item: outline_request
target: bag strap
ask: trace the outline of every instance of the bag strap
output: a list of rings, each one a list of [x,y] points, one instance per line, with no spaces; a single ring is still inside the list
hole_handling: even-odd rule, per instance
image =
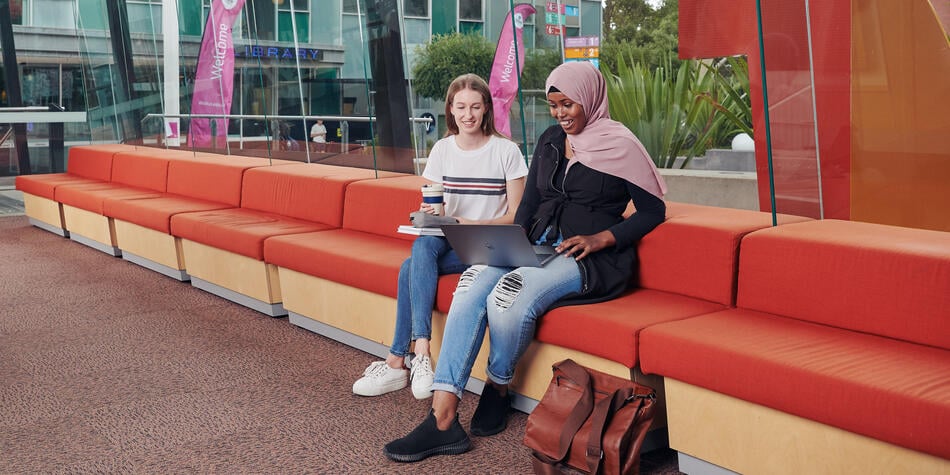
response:
[[[627,402],[631,399],[634,393],[632,388],[627,387],[618,389],[613,392],[610,397],[605,398],[598,402],[591,416],[591,426],[586,453],[586,459],[591,474],[597,474],[604,456],[602,444],[602,440],[611,418],[618,410],[625,406]]]
[[[594,398],[590,380],[590,375],[587,370],[572,360],[568,359],[558,364],[558,368],[569,378],[584,390],[571,412],[565,420],[559,442],[559,449],[555,461],[562,461],[567,457],[573,439],[590,415],[594,408]]]

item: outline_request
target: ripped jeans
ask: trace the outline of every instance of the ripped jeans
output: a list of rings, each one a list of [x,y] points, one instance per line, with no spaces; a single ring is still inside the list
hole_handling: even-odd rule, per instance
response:
[[[513,377],[516,364],[533,339],[537,320],[553,304],[567,295],[581,290],[582,280],[579,266],[573,258],[557,257],[543,268],[525,267],[515,269],[484,266],[472,266],[463,273],[453,297],[439,354],[432,389],[452,392],[460,399],[483,341],[487,326],[490,340],[487,375],[490,380],[499,384],[508,384]]]
[[[438,280],[440,275],[459,273],[466,269],[450,246],[445,238],[436,236],[419,236],[414,241],[410,257],[403,262],[398,275],[396,322],[390,353],[396,356],[404,357],[408,355],[411,341],[421,338],[431,338],[431,320],[438,287]]]

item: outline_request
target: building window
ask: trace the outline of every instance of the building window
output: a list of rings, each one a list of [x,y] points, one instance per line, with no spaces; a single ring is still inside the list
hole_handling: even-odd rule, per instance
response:
[[[11,23],[15,25],[23,25],[23,0],[10,0],[9,5],[10,12],[11,18]]]
[[[13,24],[28,24],[39,27],[47,27],[71,29],[76,27],[76,22],[74,14],[74,2],[70,0],[32,0],[32,5],[28,4],[26,6],[30,11],[30,13],[23,23],[18,23],[13,20]],[[16,4],[20,4],[21,12],[23,8],[22,0],[16,0],[10,3],[12,18],[15,20],[17,15],[13,11]]]
[[[308,0],[248,0],[244,7],[246,12],[241,15],[240,28],[235,25],[235,30],[239,30],[242,37],[254,40],[264,40],[293,41],[293,27],[296,23],[296,36],[298,41],[309,42],[309,24],[310,20]]]
[[[484,17],[483,10],[483,2],[480,0],[459,0],[459,9],[458,9],[460,21],[473,22],[482,22]]]
[[[428,18],[429,14],[429,7],[428,0],[404,0],[403,3],[405,17],[421,17]]]
[[[357,14],[360,13],[359,7],[358,0],[343,0],[342,10],[345,13]]]

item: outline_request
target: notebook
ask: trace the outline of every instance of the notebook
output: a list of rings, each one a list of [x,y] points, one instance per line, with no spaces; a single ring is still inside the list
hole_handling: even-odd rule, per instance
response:
[[[505,267],[542,267],[558,255],[553,246],[540,246],[532,245],[522,228],[518,225],[476,224],[446,224],[441,226],[443,233],[462,262],[468,265],[481,264]]]

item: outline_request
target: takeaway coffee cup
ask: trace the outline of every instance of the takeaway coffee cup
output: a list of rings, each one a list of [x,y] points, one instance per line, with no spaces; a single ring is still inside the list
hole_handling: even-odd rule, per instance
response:
[[[421,187],[423,202],[432,206],[436,215],[442,215],[444,211],[443,188],[441,184],[426,184]]]

